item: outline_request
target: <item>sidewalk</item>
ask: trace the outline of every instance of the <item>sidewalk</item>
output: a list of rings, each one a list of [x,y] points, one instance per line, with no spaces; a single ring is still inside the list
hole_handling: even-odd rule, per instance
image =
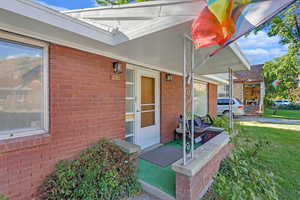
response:
[[[131,200],[161,200],[159,199],[158,199],[146,193],[144,193],[139,196],[132,198],[128,199]]]
[[[296,125],[300,125],[300,120],[280,119],[282,118],[268,118],[264,117],[250,116],[241,116],[237,118],[238,120],[243,121],[253,121],[267,123],[276,123],[285,124]]]

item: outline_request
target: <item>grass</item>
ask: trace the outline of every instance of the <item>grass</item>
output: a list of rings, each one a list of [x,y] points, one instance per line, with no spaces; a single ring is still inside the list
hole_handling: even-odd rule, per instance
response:
[[[278,110],[275,116],[274,114],[273,116],[272,111],[273,113],[272,109],[268,108],[267,107],[263,115],[265,117],[278,118],[289,119],[300,120],[300,110]]]
[[[257,141],[260,140],[266,140],[271,142],[271,147],[262,151],[259,155],[260,165],[268,169],[274,173],[276,177],[278,184],[278,190],[281,200],[299,200],[300,194],[300,125],[293,126],[293,128],[289,130],[282,129],[280,124],[254,123],[243,123],[244,130],[241,134],[241,138],[250,138]]]

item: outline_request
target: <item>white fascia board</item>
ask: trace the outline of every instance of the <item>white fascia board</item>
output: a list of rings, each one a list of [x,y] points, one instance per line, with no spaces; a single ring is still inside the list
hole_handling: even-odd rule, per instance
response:
[[[209,79],[211,79],[217,82],[219,82],[217,83],[223,85],[224,84],[228,84],[228,81],[225,79],[215,76],[212,74],[210,75],[201,75]]]
[[[217,77],[216,77],[213,75],[203,75],[200,77],[204,77],[208,82],[211,82],[217,85],[228,84],[228,81],[224,79]]]
[[[177,4],[193,2],[199,2],[204,0],[155,0],[157,1],[153,1],[134,3],[119,5],[105,6],[90,8],[78,9],[63,11],[61,12],[66,13],[73,13],[87,11],[102,10],[113,9],[130,8],[139,7],[158,6],[166,5]]]
[[[237,57],[239,58],[246,68],[246,70],[250,70],[249,71],[251,70],[251,66],[249,62],[241,50],[239,46],[235,41],[234,43],[232,43],[229,45],[232,50]]]
[[[0,8],[32,19],[63,29],[83,36],[93,39],[106,44],[113,45],[114,41],[113,34],[107,31],[101,29],[88,23],[82,21],[71,17],[52,9],[30,0],[10,0],[1,3]]]

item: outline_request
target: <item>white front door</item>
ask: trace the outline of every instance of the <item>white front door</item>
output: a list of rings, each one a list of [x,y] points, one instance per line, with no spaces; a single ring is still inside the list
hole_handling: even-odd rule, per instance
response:
[[[140,145],[143,149],[151,146],[160,143],[160,92],[159,88],[160,84],[160,73],[155,71],[137,69],[136,72],[137,87],[136,106],[136,144]]]

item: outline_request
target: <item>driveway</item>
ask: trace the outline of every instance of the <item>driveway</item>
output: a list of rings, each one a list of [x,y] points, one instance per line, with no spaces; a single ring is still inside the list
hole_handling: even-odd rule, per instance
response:
[[[253,116],[241,116],[237,118],[238,120],[243,121],[252,121],[266,123],[272,123],[285,124],[296,125],[300,125],[300,120],[292,120],[288,119],[274,118],[259,117]]]

